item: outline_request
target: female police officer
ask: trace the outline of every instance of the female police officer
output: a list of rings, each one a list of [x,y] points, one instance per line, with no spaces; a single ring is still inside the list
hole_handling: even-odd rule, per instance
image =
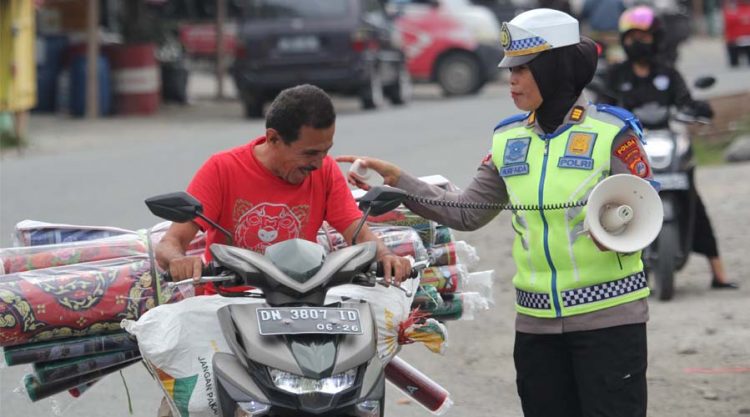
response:
[[[513,280],[516,291],[516,333],[514,355],[517,374],[517,386],[525,416],[646,416],[646,331],[648,290],[639,254],[624,255],[604,250],[583,230],[584,208],[553,210],[543,207],[537,210],[513,212],[512,227],[516,234],[513,255],[517,270]],[[594,41],[580,37],[578,22],[568,14],[548,9],[537,9],[522,13],[503,25],[502,38],[505,55],[499,66],[511,70],[510,92],[515,105],[525,113],[505,119],[495,127],[490,154],[482,161],[469,187],[461,192],[451,192],[425,184],[389,162],[364,157],[365,165],[383,175],[385,183],[424,197],[461,202],[491,202],[541,206],[585,199],[596,184],[611,174],[628,173],[650,179],[650,168],[640,142],[640,125],[630,113],[615,107],[588,104],[581,92],[593,77],[598,58]],[[477,210],[428,206],[410,202],[406,205],[418,214],[460,230],[474,230],[488,223],[500,210]],[[341,156],[339,162],[352,162],[359,157]],[[350,181],[366,190],[367,186],[350,175]]]

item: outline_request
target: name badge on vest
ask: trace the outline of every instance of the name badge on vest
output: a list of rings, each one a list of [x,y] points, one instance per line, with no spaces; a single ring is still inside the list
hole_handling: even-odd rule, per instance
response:
[[[571,132],[569,135],[564,156],[559,159],[558,168],[567,168],[589,170],[593,170],[594,162],[591,157],[597,134],[585,132]]]
[[[529,173],[529,166],[526,162],[531,139],[529,136],[524,138],[519,138],[509,139],[506,143],[503,158],[503,166],[500,171],[500,175],[503,177],[508,177],[518,175],[524,175]]]

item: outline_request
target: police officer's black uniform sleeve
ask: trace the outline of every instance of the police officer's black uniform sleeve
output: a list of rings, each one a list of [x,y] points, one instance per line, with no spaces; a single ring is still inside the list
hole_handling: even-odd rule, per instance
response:
[[[613,105],[618,105],[620,100],[619,98],[614,96],[614,94],[618,93],[617,85],[619,84],[619,77],[620,69],[622,64],[615,64],[610,67],[606,74],[603,86],[606,90],[597,92],[597,103]]]
[[[687,107],[692,109],[695,105],[695,101],[692,97],[684,79],[678,71],[672,68],[670,72],[671,100],[672,103],[679,108]]]
[[[484,163],[479,166],[473,179],[464,191],[446,190],[437,186],[426,184],[410,174],[403,172],[396,187],[418,196],[432,199],[459,202],[499,203],[504,204],[509,201],[506,187],[496,168],[492,164]],[[453,229],[465,231],[476,230],[491,221],[501,210],[491,210],[469,209],[424,205],[408,200],[405,205],[418,215],[436,221]]]

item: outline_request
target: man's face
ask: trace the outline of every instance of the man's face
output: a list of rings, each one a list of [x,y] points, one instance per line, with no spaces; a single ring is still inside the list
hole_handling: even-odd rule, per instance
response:
[[[267,140],[273,152],[271,171],[279,177],[292,184],[301,184],[311,172],[321,167],[324,158],[333,145],[333,138],[335,130],[335,123],[328,128],[316,129],[310,126],[303,125],[300,130],[298,140],[286,145],[275,129],[267,129]]]

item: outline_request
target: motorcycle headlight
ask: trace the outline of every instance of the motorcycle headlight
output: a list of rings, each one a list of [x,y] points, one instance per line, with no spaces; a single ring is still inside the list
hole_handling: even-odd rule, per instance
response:
[[[315,392],[329,394],[335,394],[343,391],[353,386],[356,380],[357,372],[356,368],[334,375],[330,377],[317,380],[308,378],[273,368],[268,368],[272,381],[276,387],[285,391],[295,394],[303,394]]]
[[[665,169],[671,165],[675,144],[669,136],[659,135],[647,135],[646,139],[646,143],[644,147],[648,157],[649,162],[652,168],[658,170]]]

